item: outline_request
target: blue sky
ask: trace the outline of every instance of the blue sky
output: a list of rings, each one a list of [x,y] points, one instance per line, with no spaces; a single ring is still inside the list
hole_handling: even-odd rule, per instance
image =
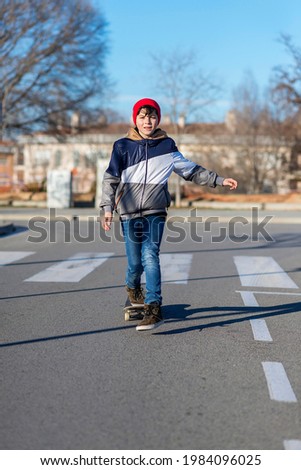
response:
[[[273,67],[282,64],[288,63],[288,55],[278,40],[281,33],[290,34],[297,45],[301,46],[301,0],[151,0],[147,2],[135,0],[94,0],[95,4],[99,7],[108,23],[108,36],[110,44],[110,50],[107,60],[107,71],[115,82],[116,98],[110,105],[126,118],[130,117],[131,109],[134,102],[145,96],[160,100],[161,96],[160,91],[155,89],[147,71],[150,64],[150,53],[158,54],[179,48],[183,51],[194,50],[198,58],[198,68],[215,75],[223,84],[223,92],[218,102],[211,111],[212,120],[223,120],[226,110],[230,107],[233,89],[241,83],[246,72],[251,70],[261,90],[267,86]]]

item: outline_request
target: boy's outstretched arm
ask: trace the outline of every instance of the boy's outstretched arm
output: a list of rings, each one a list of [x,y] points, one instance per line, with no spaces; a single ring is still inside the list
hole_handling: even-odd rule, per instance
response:
[[[225,178],[223,181],[222,185],[225,186],[230,186],[230,190],[234,190],[236,189],[238,184],[236,180],[231,178]]]

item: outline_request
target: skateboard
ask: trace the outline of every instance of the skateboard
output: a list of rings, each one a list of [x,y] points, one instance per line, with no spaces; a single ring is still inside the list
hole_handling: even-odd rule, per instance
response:
[[[125,321],[127,321],[142,320],[144,317],[144,313],[143,315],[144,307],[142,306],[132,306],[128,298],[127,299],[124,308],[124,315]]]

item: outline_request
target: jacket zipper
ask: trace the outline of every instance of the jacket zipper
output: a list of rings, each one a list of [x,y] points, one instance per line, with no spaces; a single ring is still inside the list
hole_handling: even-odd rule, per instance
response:
[[[140,214],[142,212],[143,200],[144,195],[145,191],[147,178],[148,162],[148,143],[146,140],[146,160],[145,173],[143,186],[140,203],[140,208],[139,210]]]

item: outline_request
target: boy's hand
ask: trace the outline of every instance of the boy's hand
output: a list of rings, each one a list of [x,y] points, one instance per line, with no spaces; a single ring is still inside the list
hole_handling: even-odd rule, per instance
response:
[[[225,178],[223,182],[223,186],[230,186],[230,190],[232,190],[236,189],[238,184],[237,181],[231,178]]]
[[[111,229],[111,225],[113,217],[113,214],[110,212],[105,212],[104,215],[101,220],[101,224],[104,230],[107,231]]]

